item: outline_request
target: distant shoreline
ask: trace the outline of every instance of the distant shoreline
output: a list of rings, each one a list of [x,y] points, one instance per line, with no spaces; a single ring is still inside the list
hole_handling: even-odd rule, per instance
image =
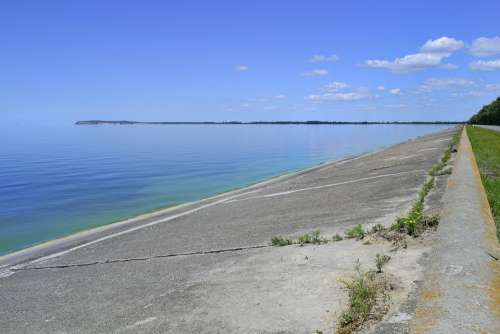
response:
[[[77,121],[75,125],[134,125],[138,124],[141,125],[372,125],[383,124],[406,125],[449,125],[464,124],[467,122],[449,121],[410,121],[406,122],[402,121],[395,121],[355,122],[333,121],[253,121],[249,122],[233,121],[225,121],[221,122],[207,121],[199,122],[179,121],[173,122],[169,121],[161,122],[136,121],[120,120],[113,120],[109,121],[103,120],[85,120],[83,121]]]

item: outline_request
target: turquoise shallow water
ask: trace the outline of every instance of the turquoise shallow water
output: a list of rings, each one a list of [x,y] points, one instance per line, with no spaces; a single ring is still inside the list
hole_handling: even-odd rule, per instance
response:
[[[302,169],[324,161],[334,160],[361,153],[443,129],[448,126],[425,125],[201,125],[149,126],[145,125],[123,126],[68,126],[41,129],[8,127],[0,132],[0,255],[75,232],[110,223],[160,208],[195,200],[248,185],[277,175]]]

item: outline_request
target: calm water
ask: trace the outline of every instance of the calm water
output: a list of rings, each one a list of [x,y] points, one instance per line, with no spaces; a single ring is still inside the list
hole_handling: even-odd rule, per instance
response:
[[[70,126],[63,128],[38,129],[12,128],[3,129],[0,134],[0,255],[82,230],[106,224],[155,209],[195,200],[250,184],[270,177],[304,168],[324,161],[337,159],[375,149],[446,128],[446,126],[408,125],[319,125],[315,126],[293,125],[287,126],[257,125],[235,126],[228,125],[206,126],[201,125],[155,126]]]

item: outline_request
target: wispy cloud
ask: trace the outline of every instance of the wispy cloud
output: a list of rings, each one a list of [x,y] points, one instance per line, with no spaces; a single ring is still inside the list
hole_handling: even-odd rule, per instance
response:
[[[327,84],[320,89],[325,93],[319,94],[313,94],[306,96],[306,100],[315,102],[332,101],[354,101],[372,98],[373,96],[370,91],[370,90],[362,87],[354,89],[350,89],[350,85],[343,82],[335,81]]]
[[[242,72],[244,71],[248,71],[249,69],[250,68],[246,65],[237,65],[236,67],[235,65],[235,70],[238,71]]]
[[[464,42],[448,37],[442,37],[435,40],[429,40],[420,48],[420,52],[414,54],[410,54],[403,57],[396,58],[393,60],[366,60],[364,65],[368,67],[386,69],[396,73],[406,73],[431,68],[440,67],[448,69],[456,68],[450,64],[442,64],[442,60],[450,56],[454,52],[464,47]]]
[[[496,59],[498,60],[491,60],[487,61],[481,60],[470,63],[469,66],[472,70],[481,71],[489,71],[500,70],[500,59]]]
[[[354,101],[358,100],[367,99],[371,97],[371,95],[363,92],[341,92],[339,93],[327,93],[319,95],[313,94],[306,97],[307,100],[316,101]]]
[[[338,60],[339,58],[336,54],[328,55],[319,54],[311,57],[310,62],[316,63],[321,62],[333,62]]]
[[[349,87],[349,85],[347,83],[335,81],[330,83],[329,83],[324,86],[323,89],[324,90],[328,92],[335,92]]]
[[[389,94],[394,95],[400,95],[401,93],[401,89],[399,88],[392,88],[394,89],[390,89],[389,92],[388,90]]]
[[[494,55],[500,53],[500,37],[495,37],[489,38],[485,37],[481,37],[474,40],[470,48],[471,53],[476,56],[489,56]]]
[[[315,77],[316,76],[324,76],[328,75],[329,71],[325,69],[315,69],[307,71],[306,71],[301,74],[303,76]]]
[[[491,95],[496,95],[500,94],[500,84],[487,84],[477,89],[465,92],[459,92],[451,94],[454,96],[461,97],[471,97],[469,96],[475,97]]]
[[[447,88],[453,86],[457,86],[466,87],[475,86],[476,82],[472,80],[464,78],[429,78],[422,83],[419,87],[419,90],[423,92],[430,92],[436,89],[440,89]]]

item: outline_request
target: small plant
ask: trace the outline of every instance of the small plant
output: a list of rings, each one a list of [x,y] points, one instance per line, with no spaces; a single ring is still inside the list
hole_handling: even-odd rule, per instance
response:
[[[320,244],[327,241],[320,237],[320,232],[321,231],[317,230],[312,233],[311,242],[311,243],[316,244]]]
[[[344,281],[343,283],[348,292],[349,302],[349,307],[341,314],[337,334],[346,334],[351,333],[365,321],[367,320],[373,307],[376,303],[377,289],[370,276],[360,271],[359,259],[356,263],[355,267],[357,274],[356,278],[351,281]]]
[[[375,262],[377,270],[377,273],[382,273],[382,269],[384,265],[388,263],[391,258],[390,256],[386,255],[384,255],[376,254]]]
[[[306,234],[299,236],[298,241],[299,244],[301,245],[308,244],[312,242],[312,236],[310,234],[306,233]]]
[[[425,228],[433,228],[438,226],[440,221],[440,216],[438,215],[435,215],[431,216],[424,216],[424,218],[422,222],[422,224],[424,227]]]
[[[298,237],[297,243],[301,245],[308,244],[320,244],[325,243],[329,240],[321,237],[320,232],[321,231],[317,230],[311,233],[312,234],[307,233],[303,235]]]
[[[365,236],[365,232],[362,226],[362,225],[359,224],[351,229],[347,230],[346,234],[346,238],[352,239],[353,238],[357,239],[355,240],[360,240],[364,238]]]
[[[334,237],[333,235],[333,241],[342,241],[343,239],[343,237],[338,234],[337,233]]]
[[[274,236],[271,240],[271,244],[274,246],[285,246],[293,244],[293,241],[289,239],[284,238],[279,236],[275,237]]]
[[[384,226],[380,224],[378,224],[374,225],[371,229],[371,233],[374,234],[379,232],[385,230],[385,227]]]

